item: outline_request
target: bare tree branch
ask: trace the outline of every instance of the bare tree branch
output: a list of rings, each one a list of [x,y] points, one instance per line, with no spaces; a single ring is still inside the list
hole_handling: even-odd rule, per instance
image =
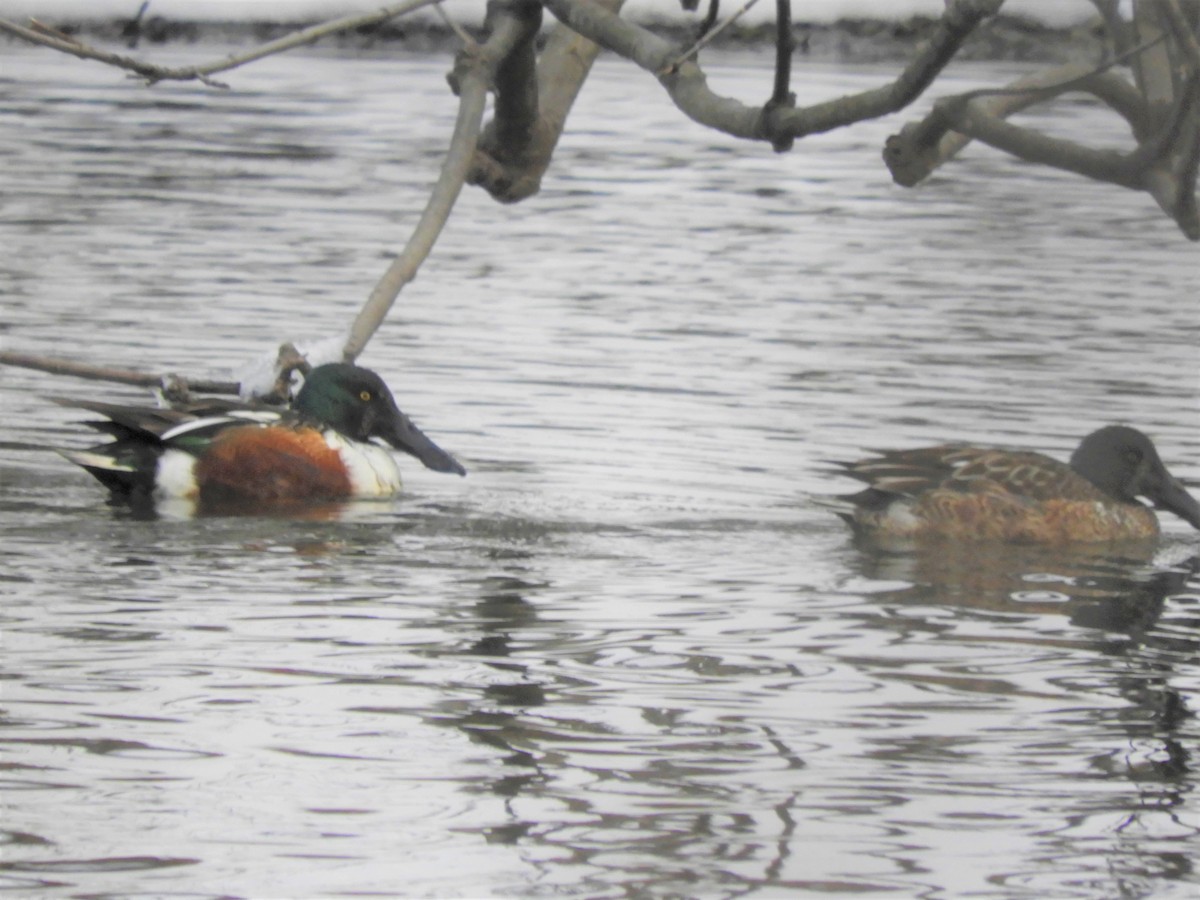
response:
[[[714,27],[720,12],[720,0],[709,0],[709,5],[706,13],[697,30],[697,38],[702,36]],[[693,0],[693,9],[698,7],[698,0]],[[685,2],[685,9],[688,8]]]
[[[743,4],[731,17],[715,27],[704,30],[690,47],[678,56],[670,65],[671,69],[677,66],[685,60],[694,58],[698,53],[702,49],[733,24],[754,6],[757,4],[758,0],[746,0]],[[788,0],[781,0],[782,3]]]
[[[522,4],[522,10],[527,17],[526,30],[519,41],[496,67],[494,78],[495,101],[494,112],[495,142],[509,153],[518,158],[525,155],[534,138],[539,106],[535,40],[542,23],[542,11],[539,3]]]
[[[189,400],[193,391],[209,394],[239,395],[244,387],[235,381],[196,379],[187,380],[173,373],[157,375],[136,370],[83,363],[73,360],[16,352],[0,351],[0,364],[32,369],[59,375],[161,389],[168,400],[178,402]],[[278,350],[275,364],[276,380],[267,393],[257,395],[256,399],[269,403],[284,404],[290,399],[293,372],[299,371],[306,374],[310,368],[308,361],[293,344],[285,342]]]
[[[551,162],[554,150],[565,126],[568,115],[599,51],[598,45],[559,22],[552,28],[538,61],[536,93],[539,101],[538,114],[530,140],[517,152],[500,139],[501,126],[498,121],[491,122],[482,135],[468,182],[486,189],[492,197],[502,202],[517,202],[538,193],[541,179]],[[598,0],[614,12],[621,8],[623,0]]]
[[[1004,88],[976,90],[941,100],[924,120],[904,126],[899,134],[889,137],[885,145],[884,158],[898,184],[913,187],[970,142],[970,137],[954,129],[955,117],[969,106],[973,114],[1002,118],[1071,90],[1089,91],[1126,118],[1135,136],[1142,140],[1154,133],[1139,92],[1125,80],[1106,71],[1119,62],[1119,57],[1097,68],[1074,63],[1021,78]]]
[[[497,122],[485,131],[470,179],[502,202],[517,202],[537,193],[571,105],[597,51],[597,41],[658,76],[679,107],[693,119],[738,137],[772,141],[777,148],[787,149],[795,136],[830,130],[858,120],[886,114],[918,97],[979,20],[998,9],[1002,0],[958,0],[947,13],[933,39],[913,65],[891,86],[797,111],[791,103],[768,103],[760,109],[720,97],[708,91],[702,70],[673,46],[646,30],[618,18],[621,0],[549,0],[546,5],[562,23],[552,31],[538,65],[538,88],[541,105],[533,139],[519,154],[496,139]]]
[[[1165,212],[1175,220],[1185,235],[1194,241],[1200,241],[1200,219],[1196,200],[1197,170],[1200,165],[1200,72],[1193,72],[1181,88],[1172,116],[1163,127],[1161,134],[1142,143],[1134,155],[1138,162],[1144,164],[1143,185]]]
[[[1109,150],[1099,150],[1016,126],[986,114],[969,103],[951,116],[955,130],[1027,161],[1050,166],[1131,189],[1147,191],[1176,222],[1190,240],[1200,240],[1200,223],[1195,219],[1194,180],[1189,190],[1171,168],[1171,156],[1183,136],[1195,143],[1196,134],[1194,109],[1197,96],[1196,81],[1181,95],[1179,107],[1191,103],[1191,117],[1184,113],[1168,122],[1161,138],[1154,138],[1127,155]]]
[[[183,381],[173,374],[159,375],[134,370],[81,363],[77,361],[9,351],[0,351],[0,363],[89,380],[99,380],[143,387],[158,388],[173,383],[177,385]],[[193,380],[186,383],[187,388],[209,393],[224,394],[239,394],[238,382],[223,381]]]
[[[949,61],[979,22],[997,12],[1004,0],[950,0],[931,37],[900,76],[890,85],[803,108],[775,110],[768,118],[761,109],[716,94],[708,89],[703,71],[693,60],[679,62],[676,48],[651,32],[624,20],[590,0],[545,0],[546,7],[564,24],[655,75],[682,112],[699,123],[735,137],[776,142],[789,136],[795,138],[826,131],[902,109],[919,96]]]
[[[1128,48],[1131,36],[1125,22],[1121,17],[1119,9],[1120,0],[1090,0],[1096,8],[1112,43],[1112,49],[1114,53],[1122,53]]]
[[[181,68],[163,67],[95,48],[64,36],[56,36],[0,19],[0,32],[80,58],[93,60],[130,71],[144,78],[151,84],[165,80],[198,80],[213,87],[228,87],[209,76],[313,42],[324,36],[381,22],[439,2],[441,0],[406,0],[406,2],[378,9],[368,13],[347,16],[301,30],[216,62]]]
[[[0,18],[0,31],[38,45],[47,47],[83,59],[90,59],[132,72],[144,78],[150,83],[165,79],[184,80],[198,80],[215,87],[228,87],[222,83],[209,78],[196,67],[185,69],[170,69],[92,47],[70,38],[48,33],[46,29],[27,28]]]
[[[1080,90],[1090,92],[1126,118],[1135,136],[1148,136],[1150,129],[1138,91],[1124,79],[1111,72],[1098,72],[1085,64],[1072,63],[1021,78],[1002,91],[971,92],[970,108],[973,114],[1002,119],[1068,90]],[[966,132],[953,130],[955,122],[947,105],[935,108],[925,120],[905,125],[898,134],[890,136],[886,141],[883,156],[897,184],[910,187],[923,180],[973,140]]]
[[[795,108],[796,95],[790,90],[791,70],[791,60],[795,47],[791,15],[791,0],[776,0],[776,55],[775,74],[772,95],[764,110],[764,116],[768,132],[777,136],[772,140],[773,149],[777,152],[788,152],[793,146],[794,140],[791,135],[781,134],[779,127],[775,121],[780,110]]]
[[[936,108],[923,120],[906,124],[899,133],[889,137],[885,143],[883,157],[896,183],[910,188],[921,182],[937,168],[949,160],[972,140],[964,133],[952,130],[953,121],[947,114],[946,107]],[[1076,83],[1078,79],[1091,73],[1093,67],[1076,64],[1068,65],[1014,81],[1005,92],[991,92],[982,96],[972,93],[970,103],[982,113],[995,118],[1004,118],[1045,99],[1044,88],[1066,81]],[[1134,102],[1140,104],[1135,90]]]
[[[462,27],[458,22],[450,17],[446,12],[440,0],[434,4],[434,9],[439,17],[443,22],[458,38],[464,46],[470,46],[476,43],[474,40]]]
[[[774,86],[771,101],[776,104],[786,104],[790,95],[794,103],[794,95],[790,93],[791,58],[795,48],[794,38],[792,33],[791,0],[777,0],[776,7],[776,62]]]
[[[410,238],[374,288],[348,333],[342,356],[352,361],[360,354],[431,251],[466,181],[482,185],[501,201],[520,200],[536,192],[577,94],[601,45],[653,74],[680,110],[695,121],[735,137],[770,141],[778,151],[790,148],[794,139],[892,113],[909,105],[929,87],[980,22],[998,12],[1004,0],[946,0],[946,11],[901,73],[890,84],[797,109],[790,87],[793,40],[789,0],[777,0],[775,79],[770,99],[760,108],[711,92],[695,55],[716,31],[685,51],[617,15],[624,0],[490,0],[486,25],[488,37],[481,46],[456,28],[465,45],[450,80],[460,98],[457,121],[439,179]],[[1115,46],[1126,47],[1131,29],[1143,43],[1095,69],[1075,64],[1023,79],[1006,89],[975,91],[938,101],[930,115],[889,139],[884,155],[897,183],[914,185],[974,138],[1021,158],[1149,193],[1191,239],[1200,240],[1195,190],[1200,164],[1200,45],[1197,41],[1197,8],[1183,9],[1179,0],[1135,0],[1132,28],[1120,18],[1117,0],[1092,0],[1105,18]],[[223,87],[209,76],[311,42],[332,33],[374,24],[441,1],[408,0],[364,14],[342,17],[205,65],[171,69],[103,51],[35,22],[28,28],[0,19],[0,31],[61,52],[127,69],[149,81],[196,79]],[[1096,149],[1010,124],[1005,117],[1068,90],[1086,90],[1126,118],[1138,143],[1132,153]],[[13,353],[0,353],[0,363],[145,386],[164,385],[162,376]],[[293,370],[306,364],[293,348],[280,356],[276,392],[285,395]],[[543,5],[559,20],[539,59],[535,47]],[[1106,70],[1132,55],[1135,84]],[[207,392],[233,393],[237,384],[205,380],[191,386]],[[481,124],[489,90],[496,92],[495,117],[485,131]],[[757,0],[747,0],[733,21]]]
[[[1168,41],[1168,32],[1154,28],[1146,41],[1094,69],[1079,71],[1080,66],[1067,66],[1017,82],[1009,88],[979,90],[939,100],[925,120],[907,125],[885,143],[884,158],[898,184],[909,187],[919,182],[974,138],[1025,160],[1070,171],[1092,179],[1150,193],[1190,240],[1200,240],[1200,222],[1196,211],[1194,169],[1200,125],[1200,73],[1173,87],[1170,106],[1147,102],[1141,91],[1107,70],[1127,58],[1139,59],[1152,50],[1161,66],[1166,58],[1158,52]],[[1019,110],[1072,90],[1090,91],[1127,119],[1139,144],[1131,153],[1099,150],[1009,124],[1003,118]],[[1163,90],[1164,74],[1143,63],[1139,68],[1141,81],[1157,93]]]
[[[952,122],[955,130],[1026,161],[1051,166],[1135,190],[1143,187],[1143,168],[1133,154],[1124,154],[1111,150],[1098,150],[1064,139],[1051,137],[1036,131],[1013,125],[1000,118],[988,115],[978,106],[966,103],[961,108],[954,104],[947,104],[947,120]]]
[[[1193,72],[1200,72],[1200,43],[1195,32],[1196,26],[1195,22],[1198,12],[1194,4],[1191,10],[1193,18],[1193,23],[1189,24],[1177,0],[1165,0],[1163,11],[1171,27],[1173,35],[1178,42],[1183,51],[1188,64]]]
[[[138,10],[133,19],[126,23],[122,30],[122,36],[126,41],[126,46],[130,49],[135,49],[140,41],[142,32],[141,31],[143,19],[150,5],[150,0],[143,0]]]
[[[1166,40],[1169,30],[1162,14],[1163,6],[1157,1],[1135,0],[1133,7],[1133,24],[1137,42],[1148,49],[1133,56],[1131,64],[1137,86],[1143,98],[1143,102],[1151,117],[1156,119],[1167,114],[1175,96],[1176,83],[1173,71],[1170,49]]]
[[[491,0],[485,25],[490,35],[482,46],[466,49],[460,53],[452,78],[460,97],[459,111],[454,131],[438,182],[409,241],[376,285],[352,326],[343,350],[344,359],[351,362],[358,356],[384,319],[405,285],[412,280],[434,245],[460,193],[474,158],[488,92],[499,70],[516,48],[527,45],[536,33],[540,18],[540,4],[535,0]]]

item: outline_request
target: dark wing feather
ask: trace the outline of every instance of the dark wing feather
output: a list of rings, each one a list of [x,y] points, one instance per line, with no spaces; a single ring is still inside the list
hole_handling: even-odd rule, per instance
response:
[[[167,430],[193,418],[189,412],[175,409],[133,406],[70,398],[50,397],[52,401],[62,406],[87,410],[106,417],[106,421],[90,421],[86,423],[90,427],[119,439],[135,439],[139,437],[154,442]]]

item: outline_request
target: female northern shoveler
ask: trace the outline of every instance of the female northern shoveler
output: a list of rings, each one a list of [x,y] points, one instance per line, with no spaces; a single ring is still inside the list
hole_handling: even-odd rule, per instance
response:
[[[134,407],[87,401],[57,401],[105,415],[106,420],[87,423],[114,440],[83,451],[59,450],[63,456],[87,470],[119,498],[133,503],[175,497],[196,501],[202,506],[338,500],[355,497],[388,497],[400,491],[400,472],[389,450],[371,441],[377,438],[416,457],[430,470],[465,475],[463,467],[422,433],[397,406],[386,384],[372,371],[350,364],[328,364],[312,369],[289,410],[215,399],[169,409]]]
[[[1056,543],[1137,540],[1156,537],[1159,530],[1155,513],[1135,498],[1143,495],[1159,508],[1170,510],[1200,530],[1200,503],[1167,471],[1151,441],[1143,433],[1126,426],[1107,426],[1085,437],[1067,465],[1036,452],[994,449],[952,444],[909,450],[883,452],[877,457],[842,465],[846,474],[870,485],[862,492],[839,499],[834,508],[859,534],[872,538],[985,540],[1051,544]]]

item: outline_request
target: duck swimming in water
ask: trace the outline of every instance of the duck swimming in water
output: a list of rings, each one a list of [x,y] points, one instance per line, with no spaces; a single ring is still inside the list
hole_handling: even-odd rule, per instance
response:
[[[1144,496],[1155,507],[1170,511],[1200,530],[1200,504],[1166,468],[1149,438],[1132,427],[1111,424],[1085,437],[1067,464],[1036,452],[950,444],[915,449],[886,451],[865,460],[841,464],[842,473],[869,485],[861,492],[832,500],[829,505],[863,537],[923,540],[1001,541],[1046,544],[1140,540],[1157,537],[1160,527],[1153,510],[1137,499]]]
[[[214,399],[168,408],[126,406],[100,402],[61,400],[57,402],[99,413],[105,419],[87,423],[113,440],[85,450],[59,450],[62,455],[94,476],[119,499],[134,502],[180,497],[204,505],[231,503],[252,504],[289,503],[394,496],[401,488],[400,472],[392,454],[377,441],[412,455],[433,471],[465,475],[465,468],[418,429],[398,407],[388,387],[375,372],[355,365],[335,363],[312,368],[289,409]]]

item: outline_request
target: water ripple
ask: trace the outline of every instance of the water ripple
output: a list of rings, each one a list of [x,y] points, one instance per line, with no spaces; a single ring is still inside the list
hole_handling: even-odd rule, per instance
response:
[[[1146,197],[1023,165],[976,146],[916,192],[893,187],[877,156],[897,117],[810,139],[788,156],[719,136],[683,119],[649,79],[633,105],[627,66],[602,56],[537,199],[511,208],[467,192],[420,279],[410,285],[364,360],[386,374],[404,408],[472,470],[460,481],[405,466],[408,493],[394,504],[354,504],[301,516],[145,520],[105,505],[95,485],[45,449],[81,442],[77,419],[42,395],[103,390],[12,368],[0,381],[9,431],[0,447],[6,831],[0,889],[49,896],[709,896],[847,893],[907,896],[1190,896],[1193,891],[1200,604],[1194,534],[1170,520],[1158,547],[1066,553],[1025,548],[885,554],[860,547],[812,498],[837,491],[827,463],[881,447],[965,439],[1021,445],[1064,457],[1099,422],[1126,420],[1152,433],[1176,474],[1200,482],[1195,350],[1200,338],[1194,256]],[[133,86],[103,69],[10,45],[0,86],[4,337],[15,348],[218,376],[287,339],[312,340],[339,334],[415,221],[454,121],[440,57],[343,57],[321,48],[239,71],[228,93],[183,85]],[[802,104],[883,83],[892,72],[797,63]],[[715,56],[714,85],[755,102],[770,90],[769,58]],[[1119,145],[1125,124],[1074,98],[1043,121]],[[932,94],[1007,81],[1016,69],[960,64]]]

